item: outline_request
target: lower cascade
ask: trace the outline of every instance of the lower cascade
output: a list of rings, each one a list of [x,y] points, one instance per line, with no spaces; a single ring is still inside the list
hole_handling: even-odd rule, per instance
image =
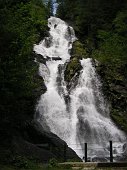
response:
[[[42,95],[37,105],[37,111],[39,112],[39,116],[37,118],[38,122],[42,125],[43,128],[48,128],[52,132],[57,135],[62,139],[67,142],[68,146],[74,150],[78,154],[80,158],[84,158],[84,143],[88,143],[88,159],[91,161],[108,161],[110,153],[109,148],[109,141],[113,141],[113,155],[115,161],[120,160],[124,154],[125,148],[126,135],[120,130],[115,125],[110,118],[109,113],[109,109],[108,105],[104,99],[103,95],[101,91],[101,82],[100,82],[94,66],[94,61],[89,58],[80,60],[82,68],[78,80],[73,88],[67,89],[66,84],[64,80],[64,72],[66,68],[66,64],[70,59],[70,52],[73,43],[76,39],[75,34],[73,28],[60,19],[55,17],[50,17],[48,20],[49,32],[50,36],[41,41],[39,45],[34,45],[34,51],[38,54],[42,55],[47,64],[39,63],[39,73],[43,78],[47,89],[46,93]],[[73,80],[72,83],[76,83]]]

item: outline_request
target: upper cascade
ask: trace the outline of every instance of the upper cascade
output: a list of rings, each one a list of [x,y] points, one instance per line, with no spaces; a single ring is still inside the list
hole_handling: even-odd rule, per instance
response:
[[[74,31],[72,27],[68,26],[65,22],[58,18],[54,17],[50,17],[48,20],[48,26],[50,29],[49,33],[50,35],[51,36],[47,37],[42,41],[41,41],[39,45],[35,45],[34,47],[34,51],[38,54],[40,54],[45,58],[49,57],[50,58],[55,57],[59,58],[59,57],[65,61],[68,59],[70,59],[70,55],[68,54],[68,50],[72,48],[72,44],[76,39]],[[47,46],[47,42],[48,44],[48,49]]]

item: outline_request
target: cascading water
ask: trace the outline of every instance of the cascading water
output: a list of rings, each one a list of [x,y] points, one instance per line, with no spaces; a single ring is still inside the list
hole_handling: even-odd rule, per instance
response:
[[[75,132],[76,132],[74,137],[78,143],[79,143],[82,148],[82,150],[79,150],[79,155],[83,156],[83,141],[84,141],[89,144],[88,145],[89,151],[88,149],[88,154],[91,158],[91,160],[95,160],[95,161],[101,158],[102,161],[106,160],[106,157],[109,157],[109,153],[108,142],[110,140],[114,141],[114,147],[118,147],[114,154],[114,156],[118,156],[122,151],[121,144],[122,146],[125,141],[125,134],[116,127],[111,120],[109,116],[109,110],[107,105],[104,100],[104,99],[100,90],[101,86],[101,84],[99,80],[92,62],[92,59],[88,58],[87,59],[83,59],[81,62],[83,69],[79,78],[78,83],[78,84],[74,90],[72,90],[71,95],[71,105],[73,116],[72,122],[74,123],[73,128],[75,128]],[[80,146],[77,143],[77,148]]]
[[[126,139],[125,134],[117,128],[111,120],[109,115],[109,111],[102,94],[100,89],[101,85],[95,70],[92,59],[89,58],[81,60],[81,64],[83,68],[80,73],[77,85],[68,92],[64,78],[64,73],[66,66],[66,62],[70,60],[70,55],[69,51],[72,49],[72,44],[76,39],[74,31],[72,27],[68,26],[65,22],[58,18],[54,17],[50,17],[48,21],[48,25],[50,29],[50,37],[46,37],[39,45],[34,45],[34,50],[37,54],[41,54],[46,60],[46,64],[40,63],[39,72],[43,78],[45,82],[47,88],[47,92],[41,96],[37,106],[39,113],[38,121],[43,127],[45,123],[49,127],[51,131],[67,142],[70,147],[75,150],[78,155],[82,158],[84,154],[84,143],[87,142],[92,149],[87,151],[92,160],[102,157],[108,157],[109,153],[109,149],[107,145],[109,140],[116,141],[113,146],[117,147],[114,152],[115,157],[121,156],[123,151],[120,146],[123,146]]]

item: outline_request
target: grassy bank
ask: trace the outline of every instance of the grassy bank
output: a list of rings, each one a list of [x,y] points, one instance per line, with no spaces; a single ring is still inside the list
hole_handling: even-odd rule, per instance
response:
[[[13,166],[10,166],[0,165],[0,170],[70,170],[73,168],[67,168],[53,167],[47,167],[49,166],[45,167],[44,165],[35,165],[28,168],[17,168]],[[118,167],[119,168],[116,167],[112,167],[114,168],[96,168],[94,169],[92,168],[88,170],[127,170],[127,167],[122,167],[124,168],[120,167],[122,168]],[[83,170],[81,167],[79,170]]]
[[[42,165],[36,165],[38,164],[34,165],[30,166],[32,167],[24,168],[18,168],[14,166],[0,165],[0,170],[68,170],[72,168],[66,168],[54,167],[50,167]]]

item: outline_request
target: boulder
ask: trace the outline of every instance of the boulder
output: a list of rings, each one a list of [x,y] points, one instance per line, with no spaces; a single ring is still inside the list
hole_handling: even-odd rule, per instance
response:
[[[15,138],[13,143],[14,147],[16,150],[16,152],[23,154],[26,156],[32,156],[36,159],[40,160],[42,162],[48,162],[51,158],[55,158],[59,161],[64,161],[65,159],[72,160],[82,161],[72,149],[68,147],[66,143],[56,135],[50,132],[48,128],[44,130],[40,124],[36,121],[33,121],[33,122],[29,124],[25,127],[22,130],[21,128],[22,139],[16,138]]]

